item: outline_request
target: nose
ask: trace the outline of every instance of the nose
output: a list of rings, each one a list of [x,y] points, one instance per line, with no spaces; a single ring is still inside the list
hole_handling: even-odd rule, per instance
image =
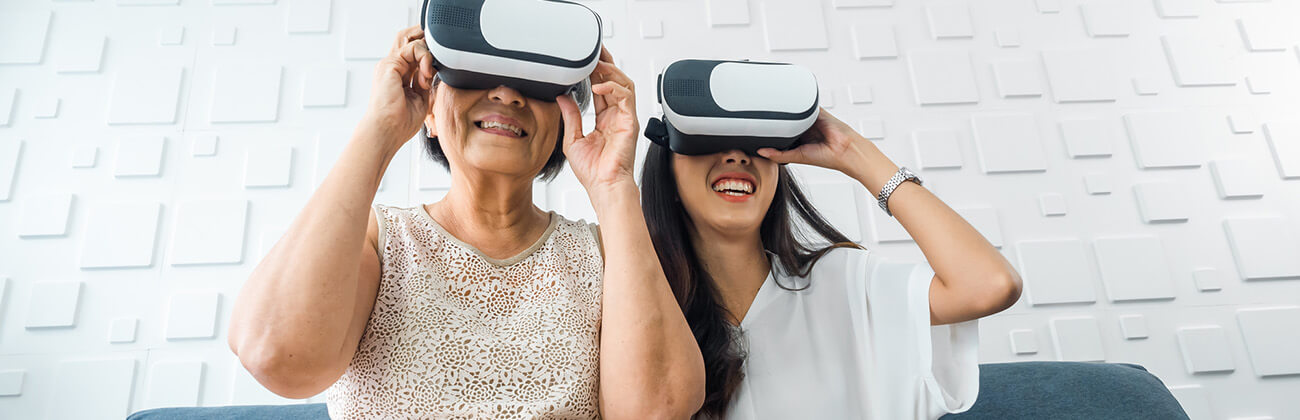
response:
[[[725,151],[723,157],[725,163],[737,163],[741,165],[748,165],[751,161],[750,156],[741,151],[736,149]]]
[[[503,85],[499,85],[488,92],[489,98],[492,101],[504,104],[508,106],[512,106],[522,108],[525,104],[525,99],[518,91],[509,87]]]

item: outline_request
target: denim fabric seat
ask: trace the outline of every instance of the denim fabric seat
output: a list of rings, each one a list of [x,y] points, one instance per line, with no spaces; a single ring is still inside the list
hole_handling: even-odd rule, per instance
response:
[[[1139,365],[1115,363],[1060,362],[1016,362],[980,365],[980,393],[977,401],[968,412],[943,416],[945,420],[997,419],[1141,419],[1147,420],[1189,419],[1180,405],[1160,380]],[[311,404],[177,408],[164,408],[141,411],[131,415],[128,420],[184,419],[189,420],[243,419],[256,420],[293,420],[328,419],[324,403]]]

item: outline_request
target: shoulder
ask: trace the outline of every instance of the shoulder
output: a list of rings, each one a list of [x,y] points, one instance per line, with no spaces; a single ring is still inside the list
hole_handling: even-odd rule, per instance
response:
[[[599,227],[598,223],[588,222],[584,219],[572,220],[558,213],[552,212],[557,220],[556,229],[557,233],[574,236],[580,238],[580,242],[589,242],[593,249],[600,250],[601,244]]]
[[[858,273],[867,268],[867,264],[877,257],[869,250],[857,247],[837,247],[829,250],[816,261],[809,273],[814,276],[819,277],[831,276],[836,277],[841,277]]]

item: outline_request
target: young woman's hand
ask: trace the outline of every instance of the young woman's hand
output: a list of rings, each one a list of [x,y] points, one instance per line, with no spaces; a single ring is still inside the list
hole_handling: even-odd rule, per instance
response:
[[[771,148],[765,148],[758,150],[759,155],[779,163],[796,163],[812,165],[840,171],[856,179],[861,179],[870,164],[881,161],[884,156],[874,143],[859,134],[846,124],[832,115],[824,109],[820,109],[819,116],[813,125],[801,138],[802,144],[794,149],[782,151]],[[897,170],[896,166],[888,171]]]
[[[592,196],[604,188],[635,185],[633,174],[636,141],[639,135],[639,123],[636,112],[635,89],[632,80],[613,64],[612,55],[603,47],[597,66],[591,76],[595,122],[595,130],[584,135],[580,111],[573,99],[565,95],[556,98],[562,113],[564,124],[563,150],[576,176]]]
[[[376,130],[376,134],[384,139],[395,150],[416,134],[432,106],[431,87],[436,71],[433,66],[434,58],[427,48],[420,26],[416,25],[399,32],[388,55],[378,62],[375,68],[369,105],[360,124],[366,129]]]

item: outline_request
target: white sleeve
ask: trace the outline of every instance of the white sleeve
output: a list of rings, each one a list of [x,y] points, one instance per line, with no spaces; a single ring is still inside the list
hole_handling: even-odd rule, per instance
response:
[[[930,399],[923,407],[929,407],[929,418],[936,418],[942,414],[964,412],[973,405],[978,394],[979,384],[978,349],[978,319],[946,325],[931,326],[929,292],[935,272],[927,262],[915,263],[908,277],[908,304],[912,326],[922,332],[915,335],[920,356],[920,368],[930,394]]]

